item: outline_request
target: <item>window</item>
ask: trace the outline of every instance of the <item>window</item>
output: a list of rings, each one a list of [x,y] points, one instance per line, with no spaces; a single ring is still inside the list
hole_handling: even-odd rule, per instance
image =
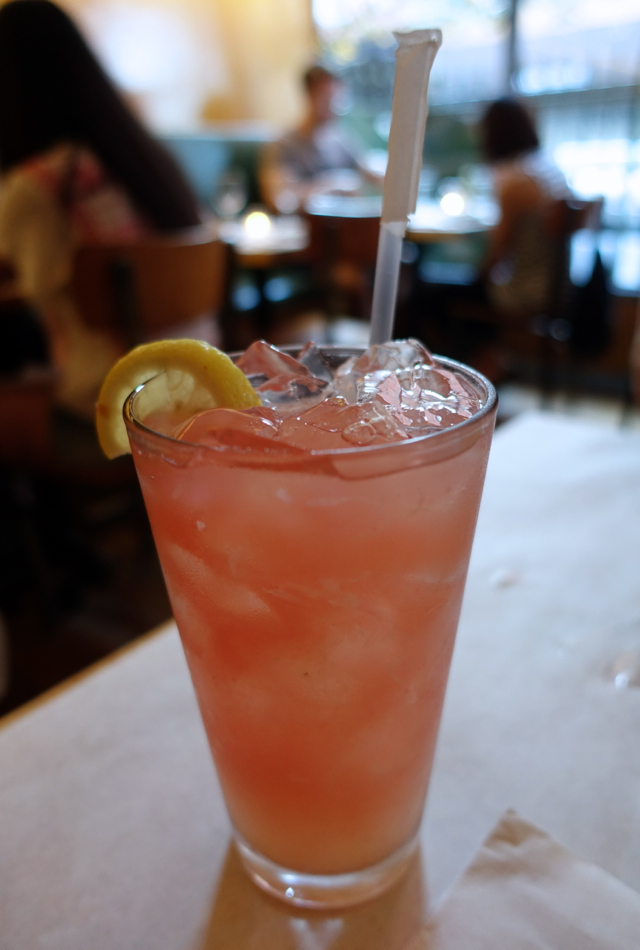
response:
[[[640,5],[637,0],[421,0],[313,0],[314,16],[326,59],[345,77],[351,98],[344,107],[354,128],[369,146],[383,148],[388,131],[395,60],[392,30],[441,26],[445,39],[434,65],[430,93],[431,110],[425,152],[426,162],[433,167],[432,187],[440,178],[459,173],[461,167],[479,161],[472,126],[487,102],[512,90],[527,100],[535,114],[543,146],[563,170],[573,190],[581,197],[605,197],[602,249],[620,289],[637,290],[640,285]]]
[[[601,246],[603,256],[612,269],[614,283],[620,290],[636,290],[640,285],[640,110],[640,7],[636,0],[609,0],[605,3],[586,0],[518,0],[515,89],[530,100],[535,109],[543,146],[553,155],[575,193],[583,197],[603,196],[605,200]]]

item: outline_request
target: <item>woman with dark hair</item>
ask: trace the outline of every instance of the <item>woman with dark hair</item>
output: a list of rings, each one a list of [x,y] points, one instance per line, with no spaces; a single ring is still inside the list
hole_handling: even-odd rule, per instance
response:
[[[474,282],[463,285],[425,283],[408,306],[408,335],[422,336],[441,352],[476,366],[497,382],[502,372],[500,348],[497,344],[499,317],[506,320],[544,313],[548,305],[555,266],[556,244],[549,239],[548,224],[555,199],[571,197],[562,172],[543,155],[533,120],[522,104],[511,97],[494,101],[487,109],[480,122],[481,147],[493,174],[494,190],[500,210],[500,219],[491,234],[487,256]]]
[[[571,197],[563,174],[540,152],[538,136],[532,118],[521,103],[511,98],[503,98],[491,104],[482,118],[480,126],[483,150],[492,168],[495,192],[500,208],[500,220],[493,233],[489,255],[484,268],[487,292],[492,303],[500,312],[533,313],[543,312],[548,301],[554,264],[555,245],[549,240],[548,223],[551,209],[556,200]]]
[[[76,313],[69,288],[76,247],[85,243],[116,243],[139,240],[154,233],[189,227],[200,223],[196,202],[177,167],[126,107],[69,16],[48,0],[13,0],[0,9],[0,254],[15,271],[17,292],[34,305],[44,324],[51,358],[59,373],[58,402],[77,413],[91,415],[96,389],[118,352],[114,339],[84,326]]]
[[[494,102],[488,107],[481,121],[482,142],[485,155],[489,162],[496,162],[535,151],[540,147],[539,139],[531,115],[516,99],[505,97]]]

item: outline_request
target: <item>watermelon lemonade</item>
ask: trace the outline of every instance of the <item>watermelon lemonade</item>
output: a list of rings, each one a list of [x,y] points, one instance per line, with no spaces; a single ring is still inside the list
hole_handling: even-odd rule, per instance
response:
[[[295,358],[263,343],[255,344],[237,361],[261,396],[262,406],[245,410],[211,409],[188,419],[167,401],[166,409],[144,414],[144,390],[161,383],[154,379],[129,399],[125,415],[134,458],[177,623],[240,853],[253,878],[264,888],[296,904],[334,906],[367,898],[387,886],[402,872],[414,847],[427,789],[495,415],[495,394],[489,382],[461,365],[435,358],[417,341],[401,341],[362,352],[308,345]]]

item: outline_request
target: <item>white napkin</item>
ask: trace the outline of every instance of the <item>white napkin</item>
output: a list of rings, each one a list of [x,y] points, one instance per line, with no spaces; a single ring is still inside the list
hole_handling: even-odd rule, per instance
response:
[[[407,950],[640,950],[640,895],[600,868],[577,857],[513,811],[507,811],[454,888]]]

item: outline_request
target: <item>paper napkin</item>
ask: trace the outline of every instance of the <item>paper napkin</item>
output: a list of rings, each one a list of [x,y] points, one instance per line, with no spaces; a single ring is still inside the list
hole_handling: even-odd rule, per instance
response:
[[[640,950],[640,895],[600,868],[579,858],[513,811],[507,811],[481,848],[473,862],[415,940],[407,946],[407,950]]]

